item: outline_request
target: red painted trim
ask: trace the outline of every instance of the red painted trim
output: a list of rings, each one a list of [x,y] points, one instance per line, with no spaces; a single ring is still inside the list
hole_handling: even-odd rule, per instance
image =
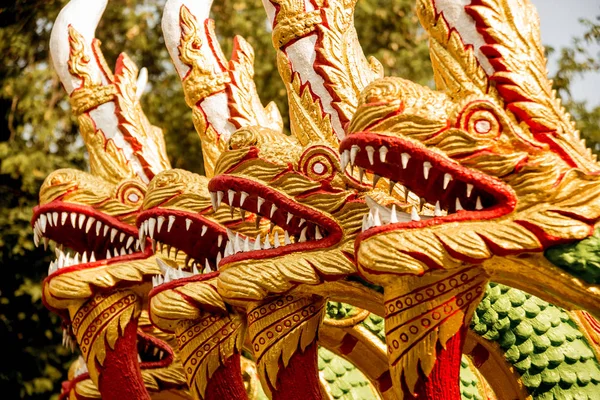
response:
[[[122,335],[117,340],[113,350],[106,344],[106,357],[102,366],[99,367],[99,383],[98,387],[103,400],[120,400],[124,399],[133,400],[150,400],[150,396],[145,388],[141,372],[140,366],[137,359],[138,355],[137,348],[137,318],[128,323]]]
[[[272,392],[272,400],[320,400],[324,399],[321,389],[317,364],[317,352],[318,346],[315,340],[302,352],[299,348],[290,360],[286,369],[280,359],[279,364],[279,372],[277,380],[277,390],[271,388]]]
[[[244,400],[248,398],[242,377],[242,373],[240,363],[240,355],[236,353],[229,358],[217,369],[208,382],[205,394],[205,400]]]

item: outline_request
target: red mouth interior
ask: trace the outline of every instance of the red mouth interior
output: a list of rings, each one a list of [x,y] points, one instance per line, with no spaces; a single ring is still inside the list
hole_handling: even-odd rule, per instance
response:
[[[257,259],[270,258],[298,251],[303,251],[332,246],[341,239],[342,233],[336,222],[313,209],[302,205],[292,200],[285,195],[271,188],[256,181],[232,175],[222,175],[213,178],[209,183],[209,189],[213,198],[217,203],[221,201],[234,208],[240,208],[248,212],[255,214],[257,219],[265,218],[288,234],[289,244],[284,237],[277,236],[279,243],[271,237],[265,249],[265,237],[260,238],[260,249],[253,246],[248,249],[233,247],[234,254],[226,257],[222,264],[248,259]]]
[[[141,213],[136,221],[142,232],[142,236],[152,238],[159,253],[172,255],[175,259],[178,252],[183,251],[187,256],[184,267],[190,271],[195,263],[201,271],[208,264],[211,270],[217,270],[217,259],[222,258],[227,240],[226,229],[221,225],[204,217],[199,213],[159,208],[154,208]]]
[[[137,346],[139,358],[141,360],[140,367],[143,368],[154,368],[165,367],[169,365],[173,362],[173,353],[170,347],[163,341],[157,338],[142,332],[138,330],[138,335]]]
[[[60,271],[62,273],[75,268],[89,268],[101,265],[148,257],[151,253],[144,253],[140,251],[137,228],[124,223],[115,218],[97,211],[91,207],[58,201],[52,202],[35,208],[32,223],[36,240],[53,241],[57,243],[57,260],[52,262],[49,270],[50,274]],[[73,254],[65,257],[68,253],[62,249],[66,247],[72,250]]]
[[[442,220],[447,222],[457,220],[488,218],[495,218],[510,211],[516,203],[514,196],[507,186],[498,180],[475,170],[465,168],[456,162],[415,142],[400,138],[364,132],[350,135],[341,142],[340,149],[342,159],[379,177],[387,178],[392,184],[399,183],[418,196],[446,211],[450,215],[438,217],[423,223],[438,223]],[[405,221],[399,224],[406,225]]]

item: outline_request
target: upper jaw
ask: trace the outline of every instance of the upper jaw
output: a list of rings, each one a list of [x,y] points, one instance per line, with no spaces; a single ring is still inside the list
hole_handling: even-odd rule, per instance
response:
[[[46,247],[50,239],[58,244],[56,254],[58,258],[49,265],[49,273],[51,277],[74,270],[93,268],[99,266],[145,258],[152,254],[148,251],[144,252],[139,242],[137,229],[91,207],[57,200],[34,208],[34,214],[31,222],[34,229],[34,240],[37,245],[41,239]],[[73,258],[63,250],[63,245],[74,251]]]
[[[435,205],[435,215],[430,218],[419,217],[414,209],[411,214],[396,211],[396,218],[383,219],[379,216],[380,221],[373,215],[376,208],[371,207],[371,215],[363,226],[365,232],[360,235],[356,244],[374,235],[392,230],[421,228],[447,223],[474,220],[488,220],[498,218],[511,212],[515,209],[517,201],[514,193],[510,187],[497,179],[475,170],[463,167],[455,161],[414,141],[404,138],[364,132],[359,132],[346,137],[340,145],[343,166],[354,165],[373,173],[377,177],[382,177],[401,184],[429,203]],[[393,211],[389,209],[388,214]]]
[[[261,259],[272,258],[300,251],[307,251],[323,248],[327,248],[339,243],[343,235],[341,228],[332,218],[312,208],[299,203],[287,195],[270,187],[266,184],[254,179],[236,175],[220,175],[213,178],[209,183],[209,188],[213,201],[213,206],[218,208],[222,201],[232,207],[238,207],[256,215],[256,219],[265,218],[282,230],[275,229],[271,235],[267,234],[263,239],[259,234],[256,238],[250,238],[237,234],[232,234],[226,248],[226,254],[220,266],[226,268],[228,264],[250,259]]]

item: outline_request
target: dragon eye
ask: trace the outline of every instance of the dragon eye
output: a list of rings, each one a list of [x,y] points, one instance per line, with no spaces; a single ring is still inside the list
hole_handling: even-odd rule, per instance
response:
[[[341,171],[338,155],[329,148],[324,146],[314,146],[308,148],[302,155],[300,159],[299,166],[302,172],[312,180],[317,181],[331,179],[337,172]]]
[[[146,191],[146,186],[141,182],[137,180],[127,180],[122,182],[117,189],[116,196],[118,200],[122,203],[126,205],[135,207],[140,206],[143,201]]]
[[[462,111],[459,122],[460,126],[467,131],[480,137],[493,138],[497,137],[501,131],[501,124],[494,110],[494,106],[486,101],[478,101],[470,104]]]

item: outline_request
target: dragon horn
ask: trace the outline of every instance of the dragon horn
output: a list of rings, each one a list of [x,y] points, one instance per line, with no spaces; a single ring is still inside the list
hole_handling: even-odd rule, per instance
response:
[[[552,82],[548,77],[544,52],[540,37],[539,18],[534,6],[527,0],[475,0],[466,5],[460,0],[417,0],[417,12],[421,23],[430,36],[430,50],[437,88],[456,98],[471,94],[485,94],[495,99],[523,125],[537,141],[548,145],[553,149],[558,149],[572,166],[590,172],[597,169],[596,157],[586,147],[569,115],[565,110],[552,87]]]
[[[274,103],[263,107],[258,96],[253,80],[254,72],[253,68],[254,54],[252,47],[239,36],[235,36],[231,60],[226,61],[214,32],[214,22],[208,18],[212,2],[208,0],[168,0],[163,11],[162,26],[165,43],[181,79],[187,104],[192,109],[194,124],[202,142],[205,171],[206,176],[212,177],[217,159],[224,150],[231,134],[239,128],[250,126],[261,126],[282,131],[282,119]]]
[[[53,26],[50,42],[50,50],[55,69],[65,89],[69,95],[73,112],[78,118],[81,133],[89,153],[91,173],[111,182],[117,182],[123,179],[137,177],[147,183],[157,173],[169,167],[162,132],[148,122],[139,102],[139,96],[143,89],[145,70],[140,73],[139,86],[136,82],[138,70],[134,63],[124,54],[119,55],[114,76],[108,67],[100,50],[100,43],[95,37],[95,29],[107,5],[107,0],[72,0],[62,9]]]
[[[356,1],[330,0],[317,9],[308,10],[307,2],[303,0],[262,0],[274,32],[272,36],[273,44],[277,51],[277,58],[279,70],[287,89],[290,112],[291,131],[303,145],[316,141],[325,141],[336,148],[345,135],[344,129],[351,118],[357,106],[359,94],[366,85],[383,74],[383,67],[374,57],[368,62],[363,53],[353,23],[353,17]]]

